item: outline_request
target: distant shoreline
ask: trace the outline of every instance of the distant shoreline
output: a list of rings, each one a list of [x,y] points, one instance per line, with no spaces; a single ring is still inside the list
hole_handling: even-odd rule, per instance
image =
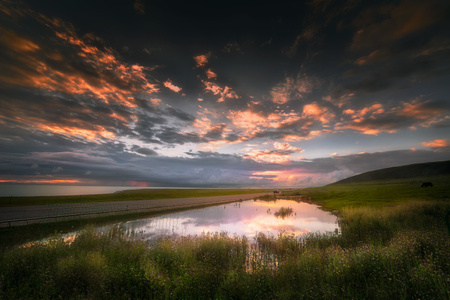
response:
[[[224,188],[192,187],[148,187],[126,186],[93,186],[71,185],[49,185],[27,184],[0,184],[0,197],[32,197],[55,196],[72,196],[87,195],[110,194],[128,190],[151,189],[226,189]],[[237,188],[229,188],[233,190]]]

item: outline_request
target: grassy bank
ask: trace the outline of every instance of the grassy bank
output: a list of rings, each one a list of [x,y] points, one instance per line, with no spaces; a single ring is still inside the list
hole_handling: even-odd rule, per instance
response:
[[[129,190],[108,194],[87,195],[69,196],[51,196],[29,197],[0,197],[0,207],[15,206],[40,205],[75,203],[102,202],[111,201],[151,200],[175,198],[207,197],[211,196],[232,195],[268,192],[268,190],[258,189],[139,189],[135,190]]]
[[[450,208],[448,203],[426,202],[403,204],[399,206],[372,211],[366,208],[343,209],[342,214],[342,237],[311,235],[299,240],[287,235],[272,237],[259,234],[255,246],[249,246],[245,238],[232,237],[224,233],[160,241],[151,247],[145,242],[131,240],[132,234],[127,234],[116,228],[105,234],[98,234],[91,228],[80,233],[71,245],[64,243],[56,236],[47,244],[3,251],[0,263],[0,298],[8,299],[29,298],[86,298],[101,299],[122,298],[191,299],[206,298],[229,299],[334,299],[344,298],[365,299],[448,299],[450,288],[450,240],[444,221],[445,211]]]
[[[46,245],[4,249],[0,261],[0,298],[8,299],[63,298],[115,299],[197,299],[201,298],[226,299],[450,299],[450,233],[445,221],[450,208],[449,187],[425,190],[412,193],[413,198],[421,201],[407,201],[408,192],[402,184],[396,184],[396,189],[374,190],[354,186],[328,187],[306,191],[328,209],[339,209],[342,235],[308,235],[300,240],[283,233],[276,237],[259,234],[252,245],[244,238],[220,234],[162,240],[152,245],[132,239],[133,234],[124,232],[117,227],[106,233],[100,234],[89,228],[80,233],[72,244],[65,244],[57,235]],[[305,190],[293,192],[305,194]]]

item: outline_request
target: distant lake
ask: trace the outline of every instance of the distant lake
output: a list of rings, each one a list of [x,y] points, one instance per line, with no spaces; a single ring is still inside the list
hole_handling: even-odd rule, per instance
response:
[[[134,220],[120,223],[125,230],[134,230],[136,238],[146,240],[155,240],[162,237],[175,237],[191,235],[200,235],[204,233],[211,233],[224,231],[231,235],[245,236],[252,240],[256,233],[271,234],[275,236],[281,231],[298,237],[308,233],[320,233],[333,232],[338,229],[337,216],[322,210],[317,205],[289,200],[266,201],[262,200],[248,200],[244,201],[168,214],[160,216]],[[99,230],[108,230],[108,226]]]
[[[4,197],[37,196],[56,196],[77,195],[100,194],[114,193],[115,192],[124,190],[137,189],[142,187],[128,186],[76,186],[54,185],[24,185],[16,184],[12,185],[6,184],[4,185],[0,185],[0,197]],[[152,187],[144,187],[147,189]],[[166,189],[171,187],[163,187]]]

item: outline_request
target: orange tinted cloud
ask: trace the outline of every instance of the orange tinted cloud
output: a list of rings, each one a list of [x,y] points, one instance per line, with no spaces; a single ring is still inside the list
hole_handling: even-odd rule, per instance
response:
[[[313,104],[308,104],[303,107],[303,115],[307,117],[312,117],[317,120],[319,120],[324,124],[326,124],[330,122],[330,120],[334,118],[335,116],[333,113],[329,112],[327,108],[325,107],[321,107],[315,103],[311,103]]]
[[[20,37],[13,32],[9,30],[4,29],[0,27],[0,37],[2,41],[12,49],[15,51],[20,52],[34,52],[40,49],[38,45],[31,41],[25,38],[21,37]]]
[[[159,106],[161,104],[162,100],[157,98],[152,98],[148,100],[152,103],[153,106]]]
[[[411,117],[418,119],[427,119],[434,115],[440,115],[446,111],[446,110],[439,107],[430,106],[430,101],[419,102],[419,100],[414,100],[411,102],[404,102],[402,107],[399,110],[398,115],[401,115]]]
[[[418,125],[424,127],[428,127],[434,124],[438,123],[442,121],[450,118],[448,108],[444,107],[434,104],[431,100],[423,101],[416,99],[409,102],[404,102],[401,107],[396,108],[396,115],[409,118],[415,120],[417,124],[413,126]]]
[[[357,119],[357,121],[361,121],[363,120],[359,118],[363,118],[365,116],[371,116],[371,117],[378,114],[382,114],[384,111],[383,105],[377,103],[367,107],[366,107],[360,110],[347,109],[343,111],[344,114],[349,115],[350,115],[352,119]]]
[[[100,126],[95,126],[97,130],[91,130],[77,127],[63,126],[52,124],[37,124],[37,127],[41,130],[46,132],[50,132],[55,134],[59,134],[71,138],[82,138],[94,142],[99,143],[103,139],[113,139],[117,136],[113,133]]]
[[[296,141],[309,138],[311,137],[310,126],[315,122],[310,120],[303,120],[301,116],[295,112],[285,113],[276,112],[266,115],[248,110],[243,111],[230,111],[227,116],[235,127],[241,132],[240,137],[240,141],[245,141],[264,134],[269,131],[269,135],[275,134],[278,138],[291,141]],[[316,135],[320,135],[317,131]]]
[[[220,96],[217,102],[222,102],[226,100],[227,99],[238,99],[239,97],[229,86],[222,87],[212,82],[202,80],[205,86],[205,90],[211,92],[215,95],[219,95]]]
[[[340,122],[335,124],[335,129],[353,129],[359,131],[365,134],[376,135],[382,132],[394,133],[399,129],[403,127],[408,127],[414,130],[417,126],[426,127],[439,123],[450,118],[448,114],[448,108],[438,103],[429,100],[423,101],[416,99],[409,102],[404,102],[399,106],[390,108],[388,111],[380,104],[374,104],[361,110],[345,109],[342,114],[350,116],[351,120]]]
[[[210,56],[209,52],[208,54],[204,55],[195,56],[194,58],[197,67],[201,67],[205,66],[208,62]]]
[[[135,107],[134,93],[153,93],[158,91],[157,85],[149,82],[145,74],[146,68],[139,65],[129,65],[122,62],[116,52],[109,48],[105,47],[100,48],[93,45],[99,43],[99,39],[91,34],[80,38],[70,24],[57,19],[49,19],[41,15],[36,18],[46,26],[52,30],[57,38],[55,42],[57,47],[53,49],[42,47],[36,43],[11,31],[1,31],[0,40],[4,47],[12,49],[15,54],[13,58],[15,62],[8,66],[11,75],[0,77],[1,81],[15,85],[34,87],[46,90],[71,94],[79,94],[93,96],[99,100],[107,103],[114,102],[129,107]],[[75,58],[79,65],[83,65],[83,68],[77,68],[71,63]],[[65,49],[59,50],[61,45]]]
[[[439,139],[428,142],[422,142],[422,145],[427,147],[436,148],[449,148],[450,146],[450,141],[449,141],[445,139]]]
[[[294,169],[286,170],[264,171],[253,172],[250,178],[257,179],[267,179],[272,181],[278,185],[285,186],[294,186],[300,183],[307,177],[313,177],[319,175],[317,174],[308,172],[304,169],[300,168],[296,168]]]
[[[275,149],[280,150],[296,152],[300,153],[304,151],[303,149],[292,146],[289,143],[285,142],[286,143],[275,142],[273,144],[275,148]]]
[[[170,79],[164,82],[164,86],[173,91],[177,93],[181,91],[183,89],[179,87],[174,85]]]
[[[210,69],[209,68],[206,72],[207,78],[209,79],[213,79],[217,78],[217,74],[215,73]]]
[[[262,126],[267,127],[267,118],[259,114],[253,112],[249,110],[245,111],[230,111],[227,118],[231,119],[232,123],[236,126],[240,128],[247,129],[251,130],[257,128],[258,126]]]
[[[259,162],[278,163],[283,163],[291,161],[292,159],[291,155],[277,152],[278,151],[268,150],[255,150],[245,155],[245,158],[254,160]]]

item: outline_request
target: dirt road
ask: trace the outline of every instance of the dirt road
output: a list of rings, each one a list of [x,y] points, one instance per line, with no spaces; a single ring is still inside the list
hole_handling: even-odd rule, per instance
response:
[[[218,204],[251,199],[268,194],[266,193],[256,193],[254,194],[231,195],[221,196],[186,198],[160,199],[156,200],[118,201],[105,202],[78,203],[51,205],[23,206],[0,208],[0,227],[15,226],[24,225],[34,223],[42,223],[73,219],[95,217],[99,216],[124,214],[136,212],[154,212],[172,209],[186,208]]]

